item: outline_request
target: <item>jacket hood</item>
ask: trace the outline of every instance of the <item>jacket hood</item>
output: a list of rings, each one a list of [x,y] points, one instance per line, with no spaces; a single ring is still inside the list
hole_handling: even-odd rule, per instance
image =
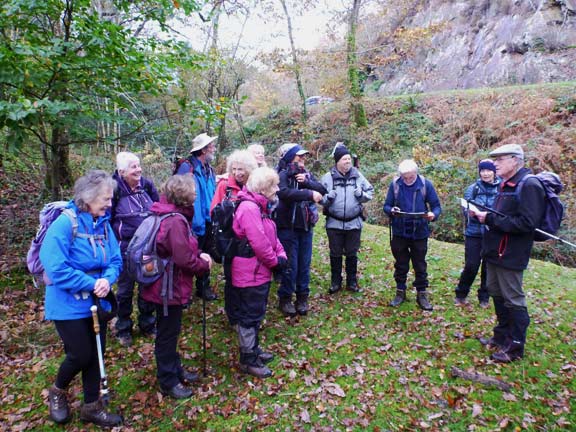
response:
[[[263,195],[258,193],[254,193],[244,189],[238,193],[238,200],[245,200],[254,202],[260,207],[261,211],[265,214],[269,214],[270,212],[268,206],[269,202],[267,198]]]
[[[194,214],[194,207],[179,207],[167,201],[166,197],[162,194],[160,197],[160,201],[153,203],[150,209],[151,211],[160,215],[171,213],[180,213],[186,217],[191,219]]]

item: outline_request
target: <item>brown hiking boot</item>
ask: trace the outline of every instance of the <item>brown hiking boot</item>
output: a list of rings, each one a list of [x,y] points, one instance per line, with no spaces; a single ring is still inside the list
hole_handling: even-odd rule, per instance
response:
[[[68,422],[71,419],[69,405],[67,399],[67,391],[60,389],[53,385],[49,390],[49,396],[48,394],[49,404],[49,413],[50,417],[55,423],[59,424],[63,424]]]
[[[302,316],[307,315],[309,309],[308,302],[308,295],[306,294],[297,294],[296,297],[296,301],[294,305],[297,313]]]
[[[123,420],[120,415],[107,411],[101,399],[94,402],[85,404],[81,407],[80,418],[83,422],[89,422],[102,427],[113,427],[122,424]]]
[[[296,316],[297,312],[293,304],[292,305],[292,301],[291,297],[281,297],[279,300],[279,309],[285,317],[292,317]]]
[[[258,357],[254,362],[250,364],[242,363],[239,364],[239,368],[241,372],[254,376],[258,378],[266,378],[272,376],[272,371],[265,365],[263,363]]]
[[[421,309],[425,311],[429,311],[433,310],[433,308],[428,299],[428,295],[426,291],[420,291],[418,292],[417,293],[417,303]]]
[[[389,306],[394,307],[396,307],[403,303],[406,299],[406,292],[405,290],[397,289],[395,298],[389,303]]]

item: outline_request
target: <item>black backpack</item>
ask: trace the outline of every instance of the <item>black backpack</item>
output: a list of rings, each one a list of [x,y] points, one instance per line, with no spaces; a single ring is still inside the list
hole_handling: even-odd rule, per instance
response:
[[[240,240],[236,236],[233,230],[233,219],[236,211],[241,202],[240,200],[234,201],[231,198],[232,189],[227,187],[224,199],[213,208],[211,215],[212,224],[211,229],[210,240],[208,246],[208,252],[214,261],[218,263],[230,263],[234,256],[241,256],[248,257],[253,256],[248,241],[245,239]]]
[[[523,177],[518,184],[515,191],[515,196],[519,199],[522,188],[527,179],[534,178],[538,180],[542,185],[546,195],[546,201],[545,212],[541,224],[537,228],[534,239],[536,241],[545,241],[552,238],[542,233],[555,235],[559,229],[564,215],[564,205],[557,194],[561,192],[563,188],[562,183],[558,175],[552,172],[544,171],[535,175],[529,174]]]

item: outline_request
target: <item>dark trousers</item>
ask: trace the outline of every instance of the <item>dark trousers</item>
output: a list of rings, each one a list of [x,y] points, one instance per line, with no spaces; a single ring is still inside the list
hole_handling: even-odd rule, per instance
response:
[[[482,238],[466,236],[465,239],[465,262],[464,267],[461,273],[459,283],[455,291],[458,298],[466,298],[475,279],[480,268],[480,287],[478,291],[478,300],[481,302],[487,302],[489,298],[488,292],[486,286],[486,263],[481,259]]]
[[[77,374],[81,371],[84,397],[84,403],[89,403],[97,401],[99,397],[100,383],[100,374],[97,348],[92,317],[88,318],[73,320],[58,320],[54,321],[56,329],[63,343],[66,356],[59,368],[55,384],[59,389],[66,389]],[[106,326],[101,324],[100,331],[100,338],[103,352],[105,351],[106,333]]]
[[[356,256],[361,244],[361,230],[348,230],[328,229],[326,230],[329,243],[330,257],[352,256]]]
[[[278,297],[291,297],[293,293],[305,295],[309,295],[310,268],[311,262],[312,252],[313,230],[308,231],[285,229],[278,229],[278,237],[284,248],[288,258],[289,271],[283,271],[280,285],[278,292]]]
[[[241,288],[231,286],[229,292],[230,303],[234,305],[229,311],[229,318],[232,325],[239,325],[245,328],[258,328],[265,317],[270,287],[270,282],[258,286]]]
[[[410,261],[411,261],[415,275],[415,279],[412,285],[419,291],[425,291],[428,286],[426,257],[428,238],[415,240],[397,236],[393,236],[391,242],[391,248],[395,261],[394,268],[395,266],[394,277],[397,289],[406,290],[406,284]]]
[[[124,269],[120,275],[117,282],[118,290],[117,294],[118,308],[118,317],[115,326],[118,335],[127,334],[131,333],[133,325],[133,321],[131,318],[133,307],[133,296],[136,283],[128,274]],[[142,333],[149,333],[154,330],[155,320],[154,313],[155,305],[145,301],[141,296],[141,287],[138,285],[138,295],[137,299],[138,313],[138,324],[139,328]]]
[[[182,369],[180,356],[177,350],[178,342],[181,330],[182,313],[183,307],[179,305],[172,306],[168,306],[168,315],[164,316],[162,304],[155,305],[157,318],[156,322],[157,330],[155,344],[155,355],[157,367],[157,378],[161,386],[168,389],[173,387],[179,383],[179,374]]]

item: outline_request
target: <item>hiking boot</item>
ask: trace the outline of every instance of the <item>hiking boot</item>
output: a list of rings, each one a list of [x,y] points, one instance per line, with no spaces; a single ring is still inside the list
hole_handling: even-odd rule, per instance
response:
[[[257,347],[255,350],[258,357],[263,364],[266,364],[270,362],[274,359],[274,355],[271,353],[263,351],[261,348]]]
[[[155,339],[156,335],[157,332],[155,327],[150,328],[152,329],[144,330],[140,329],[140,333],[141,333],[143,337],[148,338]]]
[[[332,283],[328,291],[329,294],[334,294],[341,290],[341,287],[342,289],[341,283]]]
[[[489,357],[494,361],[500,363],[509,363],[523,358],[524,352],[524,345],[520,342],[516,341],[512,341],[508,348],[499,351],[494,353]]]
[[[251,364],[240,363],[239,366],[240,371],[258,378],[266,378],[272,376],[272,372],[258,357],[255,362]]]
[[[396,307],[403,303],[406,299],[406,290],[397,289],[395,298],[389,303],[389,306],[394,307]]]
[[[170,388],[165,388],[167,387],[160,386],[160,390],[163,395],[171,397],[175,399],[185,399],[191,397],[193,393],[193,390],[181,383],[179,383],[174,386]]]
[[[356,281],[353,281],[346,285],[346,290],[355,293],[362,293],[362,289],[358,286]]]
[[[425,311],[429,311],[433,310],[433,308],[428,299],[428,295],[426,291],[420,291],[418,292],[417,293],[417,303],[421,309]]]
[[[294,304],[296,312],[300,315],[303,316],[307,315],[309,309],[307,299],[308,301],[308,295],[306,294],[297,294],[295,304]]]
[[[479,306],[481,307],[479,308],[488,309],[490,306],[490,304],[488,300],[484,300],[486,301],[480,301]]]
[[[112,427],[120,425],[123,421],[122,416],[110,412],[106,410],[104,405],[100,399],[94,402],[85,404],[81,407],[80,416],[80,421],[93,423],[101,427]]]
[[[296,316],[297,312],[293,304],[292,303],[291,297],[281,297],[279,300],[279,305],[278,307],[279,309],[285,317],[292,317]]]
[[[133,339],[131,334],[127,333],[122,333],[124,334],[118,334],[116,337],[118,341],[119,344],[124,347],[128,347],[132,346],[133,342]]]
[[[490,350],[505,350],[508,344],[502,344],[498,343],[494,337],[487,338],[483,337],[479,337],[478,340],[483,346]]]
[[[53,385],[49,390],[48,398],[49,400],[49,413],[50,417],[55,423],[59,424],[63,424],[68,422],[71,418],[70,411],[67,399],[67,391],[60,389]]]
[[[465,306],[469,304],[466,298],[464,297],[465,298],[456,297],[454,301],[454,305],[457,306]]]
[[[178,372],[178,377],[181,382],[193,383],[198,381],[199,380],[199,376],[198,374],[194,372],[188,371],[185,369],[181,369],[179,373]]]

